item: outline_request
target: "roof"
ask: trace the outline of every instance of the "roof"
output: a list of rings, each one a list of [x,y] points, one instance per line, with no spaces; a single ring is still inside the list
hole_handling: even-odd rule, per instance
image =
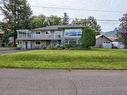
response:
[[[15,30],[18,32],[27,32],[31,30],[26,29],[22,29],[20,30]]]
[[[104,35],[97,35],[96,38],[96,40],[100,38],[100,37],[104,37],[109,40],[112,41],[111,39]]]
[[[119,38],[115,36],[111,37],[107,37],[113,41],[119,41]]]
[[[83,26],[79,25],[55,25],[53,26],[49,26],[40,28],[32,29],[35,30],[40,30],[44,31],[49,30],[56,30],[65,29],[69,29],[74,28],[72,29],[79,28],[85,28]]]

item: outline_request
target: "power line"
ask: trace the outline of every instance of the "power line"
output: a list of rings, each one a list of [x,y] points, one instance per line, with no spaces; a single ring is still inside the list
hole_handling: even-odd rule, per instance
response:
[[[81,9],[77,9],[65,8],[60,8],[58,9],[63,9],[76,10],[80,10],[93,11],[106,12],[123,12],[121,11],[106,11],[102,10],[104,11],[100,10],[91,10]],[[105,19],[95,19],[99,22],[119,22],[119,20],[115,20],[109,19],[111,20]],[[71,20],[75,20],[76,19],[80,20],[81,19],[85,19],[83,18],[68,18]],[[59,8],[57,7],[43,7],[46,8]],[[35,7],[39,7],[44,8],[41,6],[32,6]],[[0,15],[3,15],[1,12]]]
[[[104,21],[115,22],[119,22],[119,20],[111,19],[95,19],[98,21]],[[85,19],[87,18],[68,18],[71,20],[75,20],[78,19],[76,20]]]
[[[105,12],[108,13],[106,12],[111,13],[124,13],[126,11],[113,11],[101,10],[97,10],[83,9],[71,8],[59,7],[45,6],[36,6],[32,5],[32,7],[36,7],[41,8],[51,9],[64,10],[68,10],[79,11],[83,11],[96,12]]]
[[[102,19],[95,19],[99,22],[119,22],[119,20],[114,20]],[[69,20],[73,20],[78,19],[79,20],[84,18],[69,18]],[[0,14],[0,15],[4,15],[2,14]]]

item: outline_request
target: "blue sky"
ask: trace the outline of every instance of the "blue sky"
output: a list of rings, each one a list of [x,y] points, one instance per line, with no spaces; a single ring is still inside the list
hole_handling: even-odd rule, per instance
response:
[[[66,12],[67,12],[70,17],[75,18],[84,18],[89,16],[93,16],[98,19],[119,20],[117,19],[121,18],[124,13],[126,13],[127,9],[127,0],[28,0],[30,3],[32,7],[33,11],[34,14],[36,15],[40,14],[44,14],[48,16],[50,15],[54,15],[63,16],[63,13]],[[116,13],[112,12],[101,12],[85,11],[74,11],[70,10],[56,9],[51,9],[53,8],[47,9],[49,8],[35,7],[36,6],[50,7],[54,7],[71,8],[81,9],[98,10],[115,11],[123,11],[121,12]],[[102,26],[102,30],[104,31],[108,31],[112,30],[116,27],[118,27],[119,23],[120,22],[97,22]]]
[[[28,0],[28,1],[30,4],[32,8],[34,16],[35,15],[43,14],[48,16],[51,15],[56,15],[62,17],[64,12],[67,12],[70,17],[73,18],[85,18],[89,16],[93,16],[97,19],[110,20],[117,20],[122,17],[123,14],[127,12],[127,0]],[[108,31],[112,30],[116,27],[118,27],[119,23],[120,22],[98,22],[102,27],[102,31]],[[80,9],[97,10],[114,11],[121,11],[119,12],[103,12],[89,11],[85,11],[69,10],[61,9],[45,8],[41,8],[44,7],[58,7],[67,8]]]

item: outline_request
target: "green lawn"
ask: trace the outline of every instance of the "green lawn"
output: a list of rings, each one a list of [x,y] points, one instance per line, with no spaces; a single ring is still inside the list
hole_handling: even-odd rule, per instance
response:
[[[0,68],[38,68],[43,69],[47,68],[54,69],[91,69],[100,69],[117,70],[127,70],[127,50],[123,49],[93,49],[91,50],[37,50],[24,52],[20,52],[11,54],[0,55]]]

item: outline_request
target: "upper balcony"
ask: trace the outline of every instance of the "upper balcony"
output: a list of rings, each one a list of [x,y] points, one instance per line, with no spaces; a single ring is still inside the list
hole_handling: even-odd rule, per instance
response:
[[[57,35],[47,34],[21,34],[23,35],[20,34],[17,36],[17,40],[61,40],[62,38],[62,36],[61,35]]]
[[[33,31],[35,32],[28,30],[17,30],[17,40],[61,40],[63,36],[62,37],[62,32],[60,31]]]

